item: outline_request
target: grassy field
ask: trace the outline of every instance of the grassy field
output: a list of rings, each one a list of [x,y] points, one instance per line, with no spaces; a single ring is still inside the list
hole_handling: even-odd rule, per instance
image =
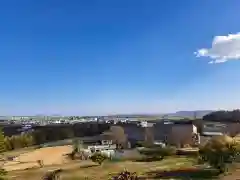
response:
[[[193,166],[196,162],[194,159],[182,157],[171,157],[161,161],[149,162],[135,162],[131,161],[113,162],[106,162],[100,166],[95,164],[90,161],[81,161],[83,162],[75,161],[67,164],[55,166],[50,166],[37,169],[31,169],[19,171],[13,171],[9,173],[10,179],[15,180],[13,179],[24,180],[40,180],[43,175],[49,170],[52,170],[57,168],[61,168],[64,170],[61,174],[62,180],[82,180],[86,179],[91,180],[107,180],[111,177],[124,170],[125,169],[132,172],[137,172],[138,176],[142,177],[146,179],[159,179],[162,173],[167,173],[164,171],[171,171],[175,173],[166,175],[164,179],[178,179],[181,175],[183,173],[183,177],[187,178],[186,173],[180,172],[180,169],[187,169],[193,171]]]
[[[60,146],[56,147],[52,147],[36,149],[24,149],[7,153],[4,155],[15,155],[22,154],[18,157],[25,161],[33,161],[36,163],[36,159],[41,159],[45,162],[43,167],[37,166],[31,166],[24,168],[12,168],[8,168],[8,180],[42,180],[42,178],[46,172],[55,170],[60,168],[64,171],[61,174],[61,180],[107,180],[111,177],[126,169],[131,172],[136,172],[138,176],[140,176],[142,180],[167,179],[178,180],[203,180],[207,179],[211,180],[218,179],[217,172],[216,170],[208,169],[197,165],[197,160],[193,158],[184,156],[176,156],[166,157],[163,161],[141,162],[134,160],[110,161],[105,161],[102,165],[98,165],[89,160],[83,161],[76,160],[72,160],[66,157],[65,161],[59,160],[57,159],[64,159],[64,157],[66,146]],[[240,172],[238,171],[237,175],[235,174],[228,176],[224,177],[224,180],[232,180],[240,177]],[[16,166],[24,166],[24,164],[20,164]],[[68,149],[69,152],[72,149]],[[48,161],[54,161],[49,163]]]

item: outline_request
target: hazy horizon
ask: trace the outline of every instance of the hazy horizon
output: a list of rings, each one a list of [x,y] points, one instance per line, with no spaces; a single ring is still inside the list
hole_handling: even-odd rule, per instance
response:
[[[0,113],[0,117],[9,117],[14,116],[19,117],[41,116],[53,116],[51,117],[57,116],[55,117],[64,116],[81,116],[79,117],[88,116],[109,116],[126,115],[130,115],[128,116],[135,115],[147,115],[151,116],[166,115],[174,115],[176,113],[185,112],[189,113],[200,112],[216,111],[223,110],[227,110],[225,109],[213,109],[211,110],[203,109],[201,110],[182,110],[170,112],[154,113],[143,112],[133,113],[125,113],[107,114],[23,114],[13,115],[15,114],[1,115]],[[229,109],[230,111],[236,109]]]

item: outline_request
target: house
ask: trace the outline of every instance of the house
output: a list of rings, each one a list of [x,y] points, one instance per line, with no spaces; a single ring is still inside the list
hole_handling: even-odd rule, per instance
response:
[[[180,146],[184,144],[194,145],[199,143],[200,139],[200,138],[197,131],[197,128],[194,124],[193,126],[193,121],[189,120],[179,120],[175,121],[171,120],[164,120],[160,122],[157,122],[154,126],[154,139],[158,141],[162,141],[164,143],[177,146]]]
[[[160,121],[155,121],[150,127],[148,126],[145,127],[139,126],[135,124],[126,124],[121,126],[124,128],[125,134],[127,134],[128,140],[131,144],[133,148],[139,141],[143,141],[160,142],[164,144],[180,145],[183,144],[195,145],[196,143],[200,143],[200,138],[197,131],[197,127],[193,125],[193,121],[191,120],[179,120],[175,121],[159,120]]]
[[[199,143],[199,136],[197,131],[197,127],[194,125],[192,120],[188,121],[184,120],[185,121],[175,121],[172,126],[169,136],[167,139],[168,144],[172,144],[178,146],[182,146],[187,144],[190,145],[195,145]]]
[[[116,148],[116,144],[113,144],[113,140],[112,139],[111,134],[105,133],[100,135],[93,140],[95,140],[95,144],[88,145],[87,149],[91,151],[93,152],[91,153],[98,151],[111,150],[115,150]]]

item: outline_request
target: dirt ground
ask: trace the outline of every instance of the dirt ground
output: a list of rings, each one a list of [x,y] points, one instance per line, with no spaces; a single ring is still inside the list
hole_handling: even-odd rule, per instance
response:
[[[18,170],[22,170],[39,166],[40,165],[36,162],[39,160],[42,160],[45,167],[45,165],[48,165],[63,164],[67,162],[67,159],[64,155],[71,152],[72,150],[72,146],[60,146],[56,147],[47,147],[38,149],[28,152],[21,154],[12,161],[6,161],[3,167],[8,171]]]

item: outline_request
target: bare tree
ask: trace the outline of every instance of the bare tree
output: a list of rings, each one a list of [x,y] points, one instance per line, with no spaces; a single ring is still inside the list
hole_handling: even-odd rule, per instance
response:
[[[124,130],[123,127],[119,126],[113,126],[109,129],[111,130],[108,132],[111,137],[111,140],[117,144],[117,148],[123,147],[124,148],[126,147],[127,143],[127,135],[126,135]]]
[[[153,144],[154,143],[154,139],[153,128],[151,127],[145,127],[145,143],[149,144]]]

